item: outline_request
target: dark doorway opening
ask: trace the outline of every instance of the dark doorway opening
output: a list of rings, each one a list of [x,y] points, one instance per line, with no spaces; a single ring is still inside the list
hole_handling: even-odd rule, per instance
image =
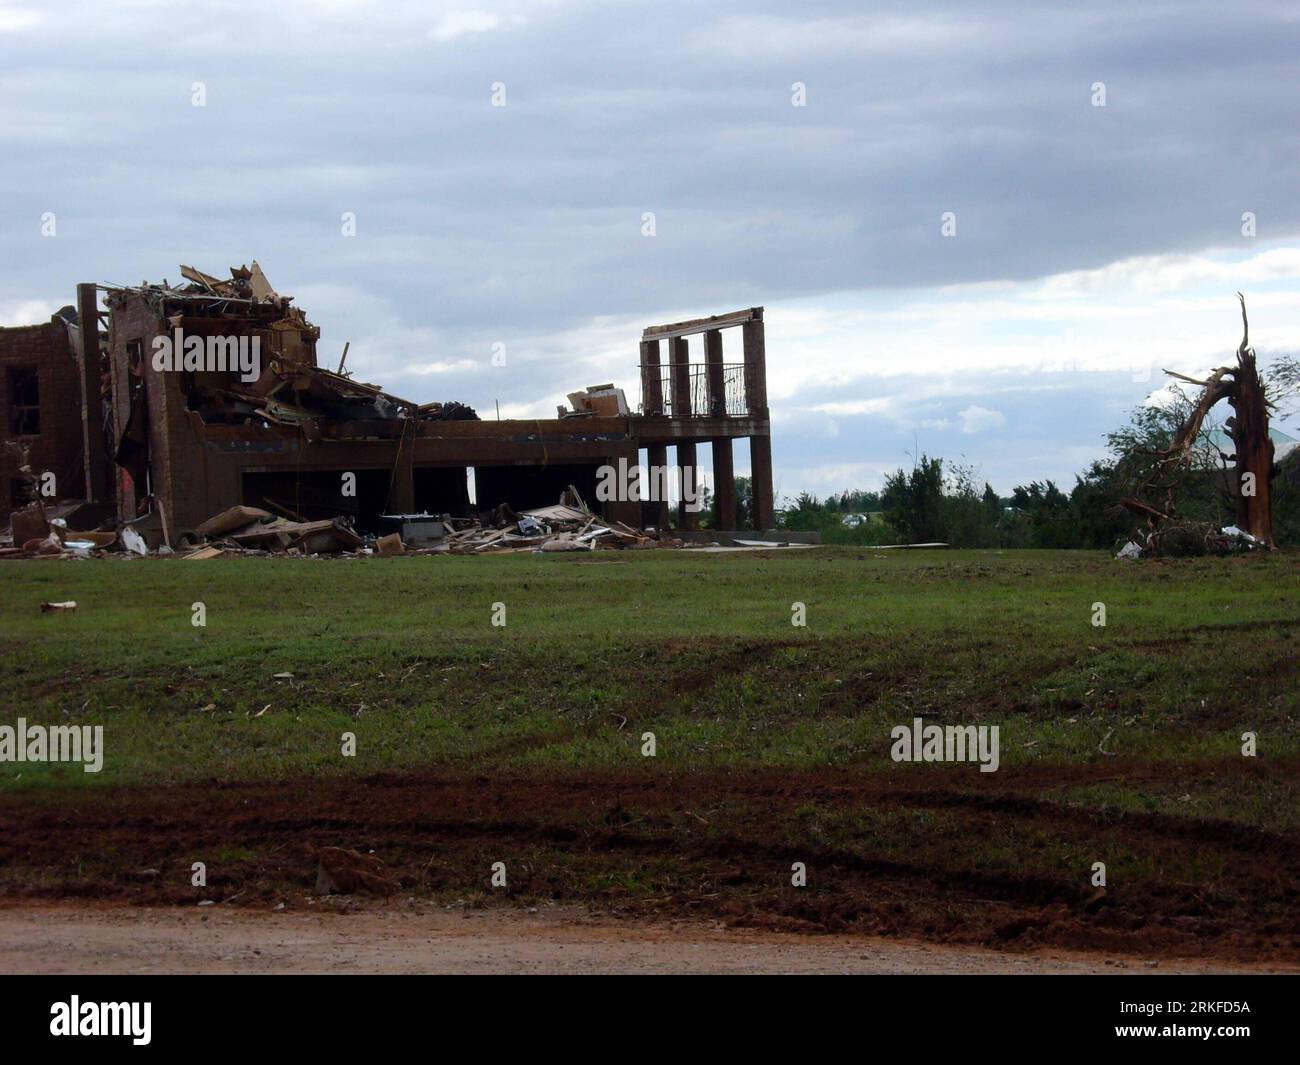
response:
[[[242,502],[246,505],[266,509],[284,517],[287,510],[308,520],[318,520],[343,515],[351,518],[359,532],[381,532],[379,517],[384,511],[389,491],[390,471],[386,469],[360,469],[352,471],[335,470],[244,472],[242,480]]]
[[[415,512],[434,514],[448,514],[454,517],[467,517],[471,511],[468,490],[468,470],[465,466],[416,468],[413,473]]]
[[[518,511],[557,504],[565,488],[572,484],[590,508],[598,509],[595,497],[598,465],[587,463],[538,466],[479,466],[475,468],[477,506],[480,511],[490,511],[503,502]]]

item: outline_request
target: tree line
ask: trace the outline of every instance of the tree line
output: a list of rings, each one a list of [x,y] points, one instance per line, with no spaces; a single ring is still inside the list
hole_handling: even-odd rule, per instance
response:
[[[789,501],[777,523],[793,530],[819,530],[825,543],[946,543],[956,547],[1001,548],[1115,548],[1135,532],[1134,516],[1120,504],[1148,464],[1147,457],[1168,445],[1186,419],[1189,401],[1180,389],[1172,385],[1161,403],[1136,408],[1128,424],[1107,435],[1107,455],[1081,471],[1068,491],[1049,479],[1016,486],[1009,497],[1002,497],[969,466],[922,454],[909,470],[899,469],[887,476],[881,492],[847,491],[821,500],[806,492]],[[1179,520],[1222,527],[1233,523],[1234,508],[1229,457],[1222,452],[1224,436],[1222,423],[1206,421],[1191,460],[1176,474]],[[1300,544],[1300,452],[1293,452],[1278,464],[1273,486],[1274,527],[1278,545]],[[1295,396],[1294,374],[1289,359],[1274,369],[1274,397]],[[846,513],[865,513],[869,518],[852,528],[843,523]]]

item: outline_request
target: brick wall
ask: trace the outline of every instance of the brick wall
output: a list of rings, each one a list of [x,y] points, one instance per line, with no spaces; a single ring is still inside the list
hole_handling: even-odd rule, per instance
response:
[[[30,465],[35,476],[51,471],[55,477],[56,499],[83,499],[85,492],[80,380],[77,359],[69,341],[67,325],[60,319],[40,325],[0,328],[0,443],[16,439],[30,446]],[[15,437],[11,417],[15,379],[13,372],[29,368],[36,370],[39,402],[39,433]],[[11,508],[11,483],[18,475],[16,458],[8,447],[0,447],[0,524],[6,520]]]
[[[143,375],[149,420],[149,484],[132,485],[122,469],[116,468],[118,516],[128,522],[148,507],[146,497],[150,489],[162,511],[173,542],[219,510],[210,503],[214,480],[222,490],[223,507],[238,502],[237,478],[232,474],[224,479],[209,468],[208,457],[196,425],[199,416],[189,413],[180,373],[153,369],[154,337],[170,330],[147,300],[129,291],[111,298],[110,349],[115,437],[120,438],[128,422],[133,382]],[[132,369],[130,351],[134,343],[139,349],[138,374]]]

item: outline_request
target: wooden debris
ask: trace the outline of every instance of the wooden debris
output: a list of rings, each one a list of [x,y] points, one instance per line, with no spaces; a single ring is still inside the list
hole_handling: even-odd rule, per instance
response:
[[[195,531],[200,536],[207,538],[217,537],[225,533],[244,528],[259,521],[270,520],[274,517],[270,512],[253,507],[234,506],[216,515],[199,525]]]
[[[378,538],[375,547],[378,554],[386,557],[405,554],[405,547],[399,534],[394,533]]]

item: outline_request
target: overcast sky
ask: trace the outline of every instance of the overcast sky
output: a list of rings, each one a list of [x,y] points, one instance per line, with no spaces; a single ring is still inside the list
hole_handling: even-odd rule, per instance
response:
[[[567,391],[613,379],[637,402],[637,342],[643,325],[764,304],[778,494],[875,486],[915,448],[972,464],[1002,493],[1035,477],[1062,482],[1103,450],[1102,436],[1160,384],[1160,367],[1200,370],[1229,358],[1240,337],[1234,291],[1246,291],[1260,355],[1300,348],[1300,5],[1282,2],[1022,4],[498,3],[20,3],[0,1],[0,325],[40,321],[72,299],[76,281],[178,280],[182,261],[218,275],[252,259],[322,327],[321,360],[331,365],[346,340],[353,372],[413,400],[462,399],[485,415],[550,416]],[[505,344],[505,367],[491,365],[496,343]]]

